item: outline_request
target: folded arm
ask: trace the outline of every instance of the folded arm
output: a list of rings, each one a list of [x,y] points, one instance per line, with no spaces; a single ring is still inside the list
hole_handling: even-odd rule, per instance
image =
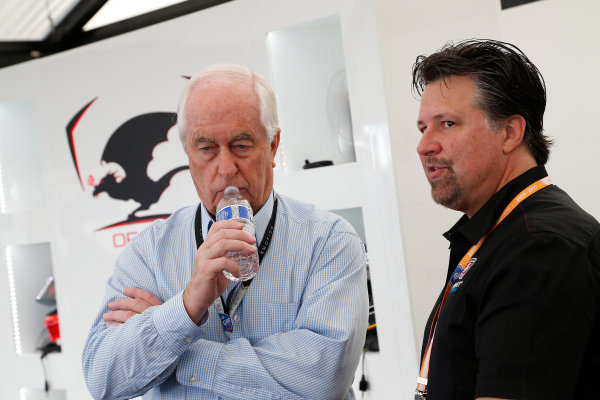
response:
[[[156,239],[156,233],[164,227],[159,223],[137,235],[118,258],[114,272],[107,284],[103,308],[97,316],[86,342],[82,359],[84,376],[89,389],[95,398],[126,399],[140,395],[165,381],[175,371],[177,359],[203,336],[197,324],[205,319],[206,312],[197,307],[195,316],[191,316],[184,302],[186,292],[182,290],[174,293],[169,291],[179,286],[163,276],[169,274],[185,277],[187,267],[183,258],[168,264],[156,248],[173,246]],[[236,275],[235,263],[224,257],[228,251],[250,251],[255,238],[242,231],[243,225],[234,221],[224,221],[215,224],[204,245],[197,249],[192,281],[201,281],[204,293],[194,295],[204,304],[211,304],[229,282],[222,273],[224,268]],[[167,293],[166,299],[159,298],[161,293]]]
[[[301,303],[266,310],[273,325],[293,312],[292,326],[253,342],[244,338],[222,343],[207,339],[188,314],[183,291],[164,302],[151,293],[160,293],[154,283],[141,286],[140,282],[154,282],[155,278],[148,268],[138,268],[132,273],[131,265],[152,265],[157,260],[148,260],[132,246],[119,259],[115,273],[108,284],[105,309],[101,311],[88,338],[83,357],[84,374],[91,392],[97,398],[128,398],[140,395],[169,378],[175,371],[178,383],[214,393],[224,398],[267,399],[274,398],[343,398],[351,384],[364,342],[368,315],[368,299],[366,287],[366,258],[362,244],[355,234],[343,233],[329,239],[315,259],[304,289]],[[200,324],[206,321],[206,314]]]
[[[262,315],[270,317],[274,324],[289,317],[290,312],[296,315],[289,330],[272,334],[253,342],[246,338],[239,338],[223,344],[201,339],[178,362],[177,377],[181,384],[206,389],[225,399],[237,398],[252,399],[342,399],[348,391],[356,370],[365,338],[368,316],[368,298],[366,286],[366,257],[359,239],[354,235],[343,234],[337,237],[331,237],[314,263],[314,268],[309,275],[300,304],[261,305],[266,308]]]

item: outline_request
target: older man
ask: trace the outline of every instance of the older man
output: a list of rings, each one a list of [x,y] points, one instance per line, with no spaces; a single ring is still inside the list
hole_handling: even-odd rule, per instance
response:
[[[433,309],[425,330],[421,367],[415,398],[432,400],[473,399],[500,399],[557,400],[598,398],[597,382],[600,378],[600,225],[563,191],[550,183],[545,168],[551,142],[541,133],[546,100],[545,84],[538,70],[522,52],[513,45],[496,41],[470,40],[446,46],[428,57],[420,56],[413,67],[413,86],[422,96],[417,125],[422,135],[417,149],[435,202],[465,214],[444,236],[450,241],[450,258],[446,285]]]
[[[84,349],[83,370],[90,392],[97,398],[129,398],[141,395],[150,399],[329,399],[354,398],[351,384],[365,337],[368,307],[364,247],[351,226],[341,218],[273,192],[273,167],[280,136],[274,94],[264,79],[241,65],[212,66],[192,78],[181,96],[178,111],[179,127],[194,184],[201,203],[177,211],[165,221],[158,221],[136,236],[117,261],[114,272],[108,282],[103,305],[93,325]],[[242,224],[234,221],[214,222],[217,204],[230,184],[236,186],[251,205],[255,216],[257,239],[242,230]],[[239,267],[225,255],[237,251],[250,254],[256,246],[264,253],[258,273],[249,286],[231,282],[224,276],[223,270],[239,277]],[[232,325],[226,329],[218,312],[229,315]]]

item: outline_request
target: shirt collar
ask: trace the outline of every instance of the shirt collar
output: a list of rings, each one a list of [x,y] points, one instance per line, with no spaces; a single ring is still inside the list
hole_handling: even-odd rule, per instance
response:
[[[272,213],[274,202],[274,193],[273,190],[267,200],[253,218],[255,226],[255,230],[257,238],[257,248],[262,240]],[[204,238],[207,238],[209,221],[215,222],[204,206],[203,203],[201,208],[202,230],[202,234]]]
[[[473,245],[479,241],[493,226],[505,208],[514,197],[527,186],[548,175],[546,169],[542,164],[532,168],[509,182],[496,193],[469,219],[467,215],[463,215],[455,225],[448,231],[444,235],[448,240],[453,241],[456,234],[461,234]]]

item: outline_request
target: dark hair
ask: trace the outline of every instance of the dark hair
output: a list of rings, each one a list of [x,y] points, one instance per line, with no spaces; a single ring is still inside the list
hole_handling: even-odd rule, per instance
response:
[[[503,121],[513,115],[521,115],[526,121],[524,141],[539,166],[547,163],[552,140],[543,135],[543,116],[546,104],[546,89],[544,80],[539,70],[518,47],[509,43],[492,40],[471,39],[455,43],[448,43],[437,52],[429,56],[418,56],[413,66],[412,81],[413,90],[421,95],[426,85],[434,81],[447,78],[453,75],[471,76],[476,79],[479,92],[477,105],[486,115],[492,129],[497,129]]]

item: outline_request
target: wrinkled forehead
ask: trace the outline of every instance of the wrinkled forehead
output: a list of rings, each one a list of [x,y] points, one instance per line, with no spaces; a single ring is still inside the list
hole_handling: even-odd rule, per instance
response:
[[[204,115],[210,113],[213,115],[224,117],[232,113],[244,112],[254,116],[259,110],[259,105],[258,98],[252,86],[246,83],[220,78],[213,79],[208,78],[198,82],[192,87],[187,101],[185,105],[188,120],[193,119],[196,114]]]

